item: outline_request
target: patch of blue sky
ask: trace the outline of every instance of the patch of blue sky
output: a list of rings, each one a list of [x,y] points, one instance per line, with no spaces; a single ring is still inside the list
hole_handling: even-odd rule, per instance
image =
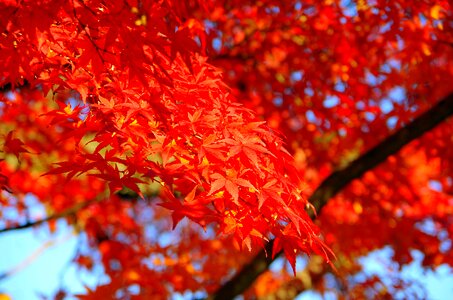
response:
[[[397,70],[401,70],[401,61],[399,60],[393,59],[389,59],[388,61],[387,59],[386,65],[390,66],[392,68]]]
[[[344,15],[349,17],[356,16],[357,14],[357,6],[355,2],[356,1],[348,0],[344,0],[340,1],[340,6],[342,9]]]
[[[436,28],[442,28],[443,26],[444,21],[442,20],[432,20],[433,27]],[[438,40],[438,36],[434,34],[431,34],[430,37],[433,40]]]
[[[443,253],[451,252],[453,250],[452,247],[452,240],[450,239],[449,234],[446,230],[443,229],[439,231],[437,237],[438,235],[439,241],[440,239],[439,250],[442,254]]]
[[[432,235],[434,235],[433,236],[437,234],[438,229],[435,222],[431,219],[426,219],[416,224],[415,227],[427,234]]]
[[[203,292],[194,292],[196,293],[190,292],[184,292],[186,293],[172,295],[170,299],[173,300],[185,300],[202,299],[207,298],[207,293]],[[238,297],[234,299],[242,299]]]
[[[323,102],[323,106],[326,108],[332,108],[336,106],[340,103],[340,101],[338,97],[334,95],[335,96],[327,96]]]
[[[303,72],[301,71],[295,71],[291,73],[290,77],[292,81],[301,81],[303,77]]]
[[[27,194],[24,199],[25,205],[27,207],[28,211],[28,216],[32,219],[39,219],[47,215],[46,209],[33,194]]]
[[[25,223],[30,219],[34,220],[39,219],[47,214],[46,213],[44,206],[39,203],[33,195],[29,194],[24,198],[24,203],[27,208],[27,212],[26,216],[20,215],[19,214],[16,208],[7,207],[3,207],[2,212],[2,219],[1,223],[4,223],[3,220],[13,220],[18,223]],[[5,193],[4,196],[7,197],[10,203],[16,203],[17,199]]]
[[[422,13],[419,13],[418,15],[420,22],[421,26],[425,26],[427,24],[427,20],[426,16]]]
[[[387,64],[383,64],[380,68],[380,71],[383,73],[391,73],[392,69],[391,65],[386,63]]]
[[[362,266],[366,274],[378,274],[376,275],[382,274],[389,270],[388,265],[390,258],[393,254],[393,250],[389,247],[385,247],[374,251],[363,257],[359,259],[359,262]]]
[[[379,33],[380,35],[385,33],[391,30],[393,23],[394,25],[393,21],[390,20],[390,21],[379,26]]]
[[[355,105],[357,109],[361,110],[365,109],[365,103],[363,101],[359,101],[355,103],[357,104]]]
[[[201,41],[199,37],[200,36],[196,36],[193,38],[196,44],[200,47],[201,45]]]
[[[436,191],[441,192],[443,189],[441,182],[440,182],[436,180],[430,180],[429,183],[428,182],[430,188]]]
[[[278,96],[274,98],[273,101],[274,105],[278,107],[282,106],[283,102],[283,98],[280,96]]]
[[[337,300],[338,296],[333,291],[337,290],[339,285],[338,281],[333,274],[326,274],[324,278],[325,278],[325,282],[324,282],[326,289],[326,290],[322,295],[319,293],[312,291],[309,290],[302,293],[295,298],[295,300]]]
[[[384,98],[384,99],[380,101],[379,106],[382,112],[382,113],[387,114],[391,112],[394,108],[393,102],[389,99],[388,98]]]
[[[165,232],[160,232],[160,233],[157,240],[160,247],[167,247],[175,243],[179,242],[180,238],[174,231],[169,231]],[[183,222],[185,222],[185,220],[181,220],[180,223]]]
[[[356,1],[350,0],[342,0],[340,3],[340,8],[341,6],[344,15],[349,17],[353,17],[358,15],[357,5]],[[380,12],[378,8],[376,7],[371,7],[370,9],[372,13],[376,15]],[[368,0],[367,3],[367,4],[372,6],[372,2],[371,4]]]
[[[16,97],[14,92],[10,91],[9,91],[4,94],[4,96],[5,98],[11,101],[14,101]],[[3,115],[3,111],[2,110],[4,106],[5,108],[5,104],[4,102],[0,102],[0,116]]]
[[[305,114],[308,121],[312,123],[314,123],[318,120],[317,119],[313,111],[311,110],[307,110]]]
[[[321,296],[320,294],[313,291],[305,291],[296,297],[295,300],[321,300],[334,299],[338,299],[336,298],[329,298]]]
[[[317,9],[316,6],[312,5],[307,5],[309,6],[305,6],[305,8],[303,10],[305,14],[309,15],[313,15],[317,13]],[[306,49],[309,49],[309,47],[306,47]]]
[[[403,50],[403,49],[405,45],[404,40],[398,35],[394,36],[396,37],[397,43],[396,45],[398,46],[398,50]]]
[[[394,69],[398,71],[401,70],[401,61],[396,59],[389,59],[380,68],[381,72],[386,73],[391,73],[393,68]]]
[[[38,231],[30,228],[15,232],[6,233],[0,236],[0,246],[2,250],[2,260],[0,260],[0,272],[6,272],[13,269],[17,266],[49,240],[55,240],[55,244],[44,250],[42,254],[28,266],[23,270],[6,278],[0,282],[0,291],[12,296],[13,299],[24,299],[29,300],[40,299],[39,294],[48,295],[57,291],[60,287],[69,288],[72,293],[76,294],[86,292],[85,286],[95,287],[98,278],[90,276],[87,272],[81,272],[71,263],[72,255],[76,252],[78,240],[76,236],[72,236],[68,239],[65,238],[72,231],[66,226],[64,221],[58,221],[58,231],[50,236],[47,232]],[[62,239],[62,243],[57,241]]]
[[[344,92],[346,88],[346,84],[344,82],[340,81],[338,81],[335,85],[335,87],[334,87],[336,91],[340,92]]]
[[[216,51],[220,51],[220,50],[222,47],[222,42],[220,38],[214,38],[212,41],[212,46]]]
[[[403,88],[398,86],[396,87],[395,87],[389,91],[388,95],[391,100],[399,104],[401,104],[407,99],[406,90]]]
[[[9,91],[5,93],[5,96],[8,100],[13,101],[16,99],[16,94],[14,92],[10,91]]]
[[[269,6],[265,8],[266,13],[272,14],[276,14],[280,13],[280,7],[276,5],[274,6]]]
[[[314,90],[312,88],[308,87],[304,89],[304,91],[305,95],[312,96],[314,95]]]
[[[452,269],[444,264],[432,271],[423,268],[421,264],[424,254],[418,251],[411,251],[411,254],[414,259],[412,263],[403,267],[400,274],[404,280],[412,280],[423,284],[426,289],[428,298],[437,300],[445,299],[445,295],[449,295],[453,294],[453,278],[451,275]],[[390,259],[393,255],[393,250],[386,246],[385,248],[375,251],[364,257],[359,260],[363,267],[365,273],[369,275],[378,275],[384,283],[391,283],[392,277],[398,273],[398,265]],[[418,287],[412,286],[410,288],[416,288]]]
[[[442,240],[439,246],[439,250],[443,253],[446,253],[453,250],[452,247],[452,241],[450,239],[446,238]],[[445,234],[447,233],[444,230]],[[452,270],[449,271],[452,272]]]
[[[419,251],[411,251],[411,254],[414,259],[414,262],[408,265],[403,267],[401,272],[403,277],[411,280],[418,281],[427,289],[428,299],[438,300],[447,299],[445,295],[453,295],[453,284],[452,269],[446,265],[442,265],[433,270],[427,270],[422,267],[422,261],[424,257],[423,253]]]
[[[338,131],[339,136],[344,137],[346,136],[347,132],[344,128],[340,128]]]
[[[377,15],[381,12],[380,11],[377,7],[372,7],[371,10],[372,13],[376,15]]]
[[[449,235],[447,231],[443,229],[440,229],[438,224],[436,224],[431,218],[423,220],[415,225],[418,229],[427,234],[432,236],[436,236],[440,241],[440,242],[439,248],[442,253],[453,250],[451,248],[452,242],[449,237]]]
[[[367,256],[358,260],[362,266],[364,271],[363,275],[372,276],[374,275],[379,277],[380,279],[386,286],[391,287],[393,282],[398,275],[398,264],[390,258],[394,255],[394,251],[389,247],[385,247],[383,248],[372,252]],[[362,276],[356,279],[361,278]]]
[[[394,129],[395,128],[398,121],[398,118],[395,116],[391,116],[393,117],[388,118],[386,122],[387,127],[391,129]]]
[[[157,228],[152,224],[148,224],[150,225],[146,225],[144,229],[145,229],[145,236],[147,240],[156,240],[160,235],[160,234]]]
[[[381,84],[385,79],[386,78],[384,74],[375,75],[368,71],[365,74],[365,80],[367,84],[371,86],[375,86]]]
[[[284,268],[286,263],[287,263],[286,259],[285,259],[281,256],[277,258],[270,264],[269,269],[270,271],[274,272],[278,272]],[[296,258],[299,259],[299,258],[300,257]],[[296,263],[297,265],[297,262]]]
[[[370,112],[365,112],[365,119],[369,122],[370,122],[374,121],[376,117],[375,114],[374,114]]]
[[[66,100],[67,105],[69,103],[70,105],[73,109],[77,107],[83,107],[78,116],[80,120],[84,121],[88,115],[90,111],[90,110],[89,106],[84,103],[83,102],[78,96],[74,96],[76,97],[71,97]]]
[[[216,29],[217,28],[217,24],[214,22],[207,19],[206,19],[203,21],[205,29],[208,30]]]

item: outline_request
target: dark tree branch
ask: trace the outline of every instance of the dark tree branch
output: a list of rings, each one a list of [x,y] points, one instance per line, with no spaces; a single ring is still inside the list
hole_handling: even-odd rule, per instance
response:
[[[29,221],[23,224],[11,227],[0,229],[0,234],[12,231],[24,229],[40,225],[51,221],[56,220],[74,215],[80,211],[88,207],[105,199],[105,195],[99,196],[89,201],[78,203],[71,207],[61,212],[50,215],[47,217],[39,220],[33,221]]]
[[[360,177],[366,172],[372,169],[384,161],[390,156],[396,153],[404,146],[433,128],[445,120],[453,114],[453,92],[440,101],[430,109],[415,119],[406,126],[398,130],[380,143],[342,169],[334,172],[322,182],[310,197],[308,202],[312,203],[318,213],[319,213],[329,200],[349,184],[353,180]],[[273,260],[270,256],[272,249],[272,240],[266,245],[266,249],[262,250],[231,279],[222,286],[212,295],[207,299],[211,300],[232,299],[236,296],[242,293],[251,286],[255,279],[265,272],[274,259],[282,253],[277,254]],[[309,215],[314,220],[316,216],[310,210]]]
[[[318,213],[327,204],[328,200],[334,196],[354,179],[361,177],[366,172],[372,169],[384,161],[390,156],[398,152],[401,148],[429,131],[445,120],[453,114],[453,93],[451,93],[426,112],[419,116],[406,126],[401,128],[344,168],[333,173],[323,181],[313,193],[309,200],[314,206]]]

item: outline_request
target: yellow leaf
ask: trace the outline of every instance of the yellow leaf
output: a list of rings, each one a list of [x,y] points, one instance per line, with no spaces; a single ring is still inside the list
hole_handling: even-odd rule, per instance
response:
[[[436,20],[440,19],[440,13],[442,9],[443,8],[439,5],[436,5],[431,8],[430,13],[431,17]]]
[[[279,73],[278,72],[275,76],[275,78],[276,78],[278,82],[283,83],[285,82],[285,78],[283,74]]]
[[[190,274],[196,273],[195,272],[195,268],[191,265],[193,264],[187,264],[186,267],[186,271]]]
[[[366,10],[370,7],[368,6],[366,1],[364,0],[358,0],[357,3],[357,11]]]
[[[72,114],[73,110],[70,104],[66,104],[68,105],[64,108],[64,112],[69,115]],[[1,300],[1,297],[0,299]]]
[[[0,300],[12,300],[12,299],[9,295],[2,293],[0,295]]]
[[[423,53],[427,56],[430,56],[432,54],[429,46],[425,43],[422,44],[422,49]]]
[[[125,275],[126,275],[125,277],[130,281],[136,281],[140,279],[140,275],[137,271],[133,270],[128,270],[130,271],[127,271]]]
[[[361,204],[358,202],[354,202],[353,207],[354,212],[358,214],[361,214],[363,212],[363,208]]]
[[[185,165],[189,165],[190,161],[182,157],[179,157],[181,164]]]

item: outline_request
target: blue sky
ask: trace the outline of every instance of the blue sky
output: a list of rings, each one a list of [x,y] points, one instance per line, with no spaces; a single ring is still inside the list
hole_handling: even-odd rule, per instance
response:
[[[44,249],[26,268],[0,282],[0,293],[6,293],[11,296],[14,300],[29,300],[39,299],[38,292],[48,296],[57,290],[60,285],[69,287],[72,292],[77,293],[83,293],[85,289],[78,276],[82,275],[82,279],[91,286],[94,282],[94,279],[79,272],[70,261],[76,251],[77,239],[70,229],[60,221],[60,229],[57,233],[50,235],[46,229],[27,229],[19,231],[5,233],[0,236],[0,248],[2,252],[0,263],[0,274],[15,268],[29,257],[41,249],[44,243],[48,242],[49,246]]]

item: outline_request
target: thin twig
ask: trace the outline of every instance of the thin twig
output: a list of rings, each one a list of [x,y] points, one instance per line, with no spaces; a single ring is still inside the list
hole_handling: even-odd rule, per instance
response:
[[[105,199],[105,195],[102,194],[97,197],[91,200],[84,202],[78,203],[71,207],[61,212],[50,215],[45,218],[39,220],[33,221],[29,221],[23,224],[11,227],[0,229],[0,234],[12,231],[19,230],[36,226],[49,222],[49,221],[61,219],[69,216],[74,215],[78,212],[88,207]]]

